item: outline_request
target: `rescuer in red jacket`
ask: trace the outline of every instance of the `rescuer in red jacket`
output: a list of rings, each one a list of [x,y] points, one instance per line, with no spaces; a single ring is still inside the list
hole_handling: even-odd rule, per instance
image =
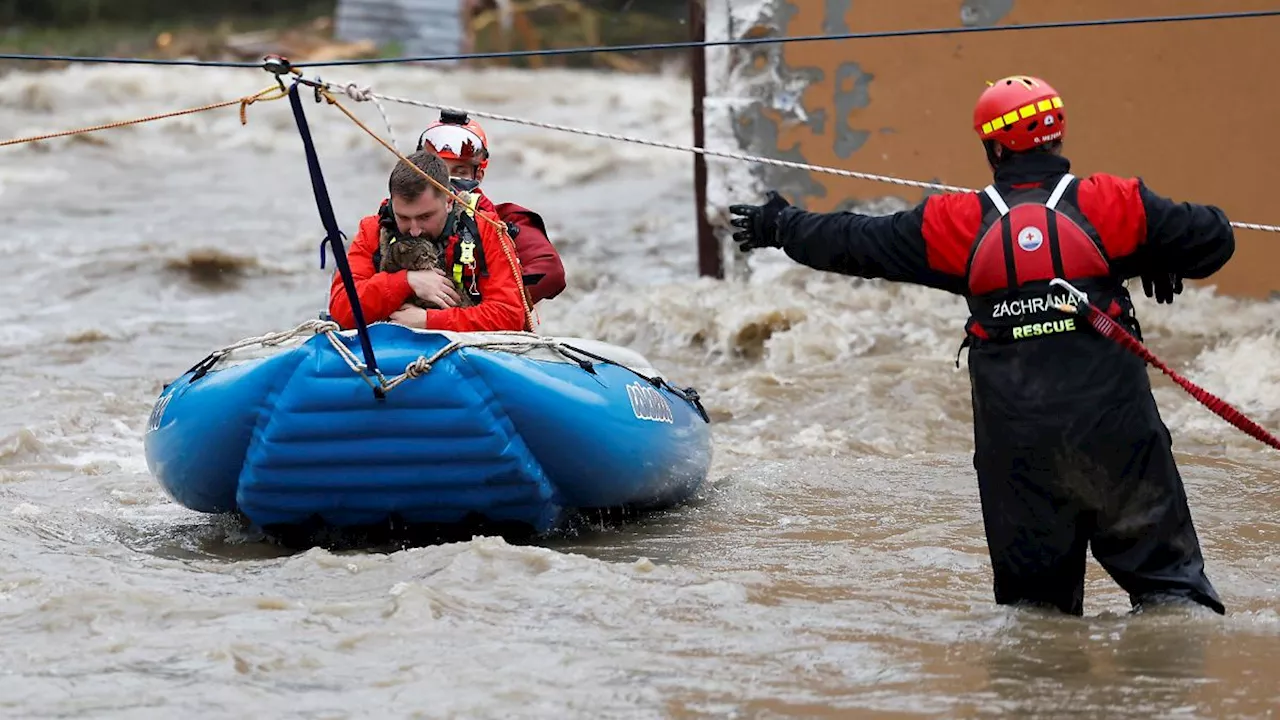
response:
[[[997,603],[1042,605],[1082,615],[1087,544],[1108,574],[1128,593],[1135,610],[1162,602],[1196,602],[1224,615],[1225,608],[1208,578],[1167,429],[1157,411],[1144,362],[1057,305],[1074,301],[1067,291],[1048,282],[1058,277],[1088,295],[1090,302],[1141,337],[1125,281],[1141,276],[1147,295],[1171,303],[1184,278],[1205,278],[1220,269],[1234,253],[1234,233],[1224,212],[1215,206],[1174,202],[1149,190],[1141,179],[1102,174],[1076,179],[1061,152],[1067,117],[1060,95],[1042,79],[1015,75],[990,85],[977,100],[973,121],[994,174],[994,183],[982,191],[931,196],[913,209],[885,216],[802,212],[771,191],[765,205],[731,205],[741,250],[777,246],[794,260],[815,269],[922,285],[966,297],[971,316],[966,325],[975,437],[974,457]]]
[[[489,163],[490,153],[485,132],[476,121],[468,119],[466,114],[442,110],[439,120],[424,130],[419,139],[418,148],[432,148],[446,161],[455,188],[479,194],[478,208],[494,213],[507,222],[516,246],[527,294],[530,304],[557,296],[566,287],[565,274],[560,256],[548,238],[545,223],[539,214],[514,203],[494,203],[478,189]]]
[[[378,212],[361,220],[357,236],[348,249],[347,258],[366,323],[387,320],[415,328],[461,331],[512,331],[531,330],[515,270],[517,266],[510,240],[505,243],[496,228],[502,223],[495,215],[478,210],[471,214],[406,163],[400,160],[389,177],[389,200],[383,202]],[[442,267],[431,270],[380,272],[380,235],[385,232],[391,236],[434,237],[441,252]],[[340,274],[334,272],[328,313],[341,327],[349,329],[355,326],[352,308]],[[449,179],[446,163],[428,148],[407,157],[441,187],[448,187]],[[415,295],[433,307],[424,309],[408,303]],[[461,307],[461,293],[468,293],[474,306]]]

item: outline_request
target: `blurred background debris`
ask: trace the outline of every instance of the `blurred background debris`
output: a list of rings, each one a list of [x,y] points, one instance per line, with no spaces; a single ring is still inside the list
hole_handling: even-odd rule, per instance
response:
[[[298,62],[356,58],[421,56],[688,40],[688,0],[387,0],[333,0],[284,4],[254,0],[224,0],[216,4],[184,4],[155,0],[0,0],[0,51],[9,53],[176,58],[251,61],[276,52]],[[648,72],[664,67],[685,71],[686,53],[614,53],[467,61],[479,65],[598,67],[630,72]]]

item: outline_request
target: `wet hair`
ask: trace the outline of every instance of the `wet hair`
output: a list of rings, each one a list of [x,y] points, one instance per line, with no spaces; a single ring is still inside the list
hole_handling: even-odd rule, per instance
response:
[[[403,198],[407,201],[417,200],[428,189],[432,190],[438,195],[444,195],[444,191],[431,183],[407,163],[402,160],[397,163],[389,176],[389,192],[391,196]],[[449,187],[450,180],[448,168],[443,159],[430,149],[422,149],[406,157],[410,162],[442,187]]]

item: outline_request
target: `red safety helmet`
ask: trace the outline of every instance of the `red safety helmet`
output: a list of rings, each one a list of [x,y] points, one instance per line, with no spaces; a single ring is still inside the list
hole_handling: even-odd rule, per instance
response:
[[[1023,151],[1050,141],[1059,140],[1065,136],[1066,120],[1062,101],[1056,90],[1042,79],[1026,76],[1010,76],[991,83],[978,99],[974,111],[974,128],[983,141],[993,140],[1011,151]]]
[[[442,111],[439,120],[428,127],[420,136],[417,149],[422,149],[428,144],[441,158],[468,162],[476,166],[478,170],[486,170],[489,158],[486,134],[478,123],[469,119],[465,113]]]

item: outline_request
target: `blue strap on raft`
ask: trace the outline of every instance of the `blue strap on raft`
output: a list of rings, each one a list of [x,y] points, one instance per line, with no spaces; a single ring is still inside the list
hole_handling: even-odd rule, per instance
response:
[[[322,244],[322,268],[323,264],[323,244],[328,243],[332,251],[351,306],[366,366],[371,373],[378,374],[378,367],[361,306],[346,256],[345,237],[338,225],[327,190],[298,90],[298,83],[296,78],[289,88],[289,99],[303,144],[319,214],[327,235]],[[373,384],[373,391],[376,398],[385,399],[385,392],[379,384]]]

